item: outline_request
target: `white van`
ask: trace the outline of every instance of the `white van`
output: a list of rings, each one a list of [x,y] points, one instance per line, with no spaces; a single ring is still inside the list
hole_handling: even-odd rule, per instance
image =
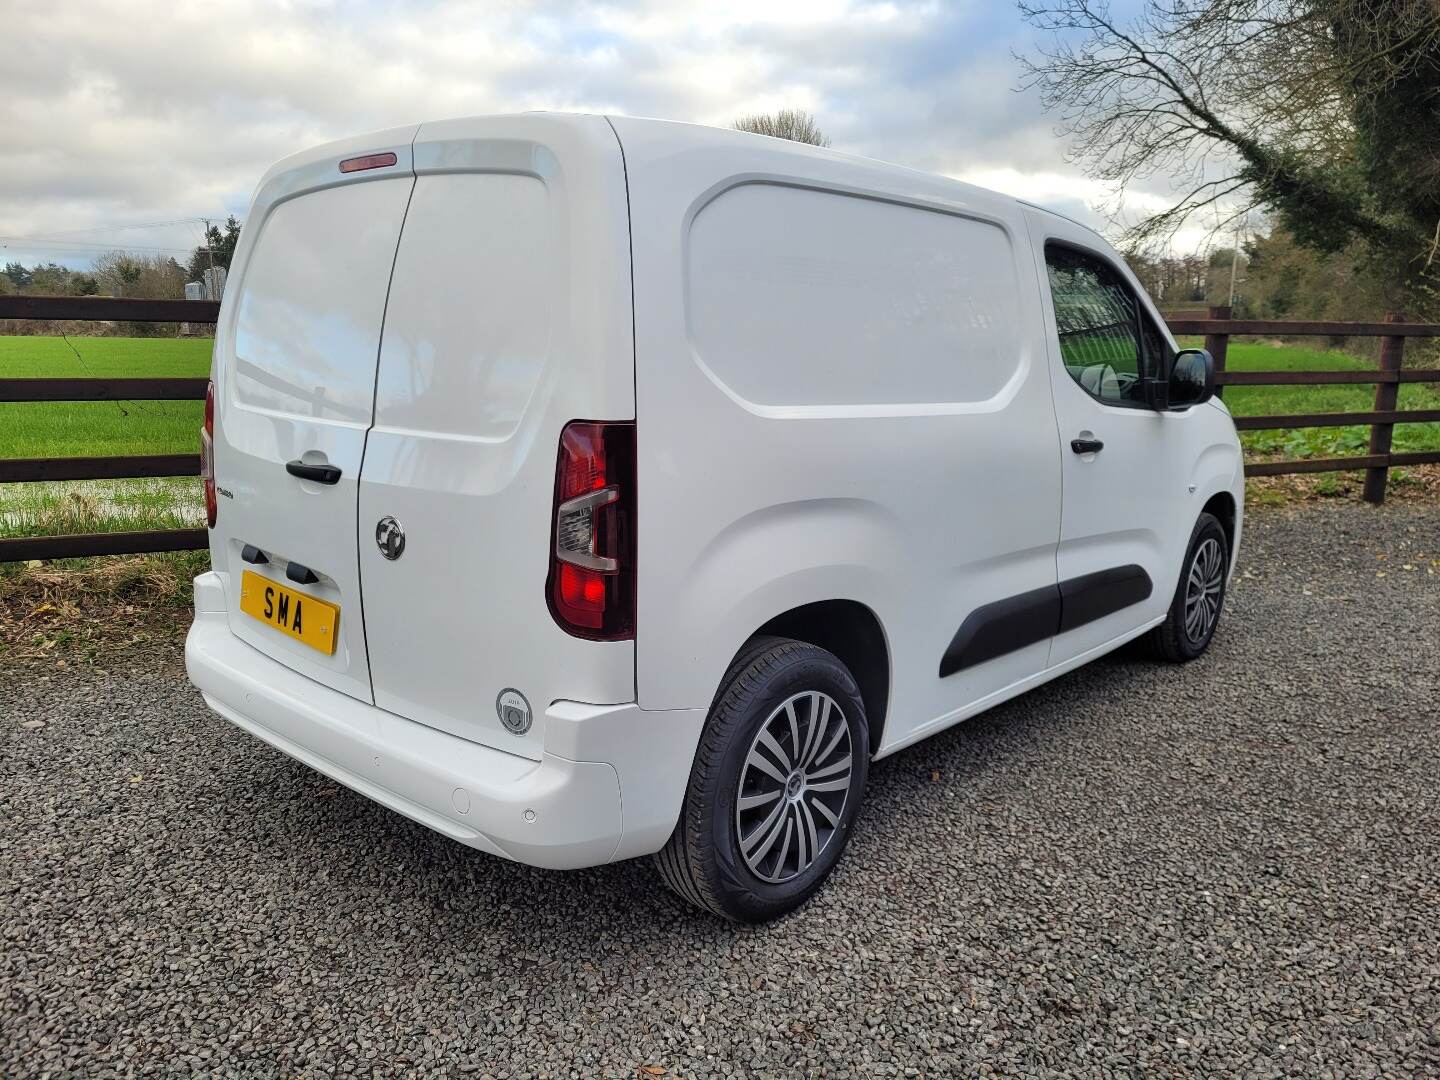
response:
[[[868,764],[1147,633],[1168,660],[1195,658],[1211,641],[1241,533],[1240,446],[1203,351],[1179,350],[1122,259],[1095,233],[1050,212],[942,177],[735,131],[618,117],[530,114],[426,123],[324,146],[283,161],[262,179],[236,253],[217,331],[203,442],[213,570],[197,578],[187,671],[211,708],[243,729],[368,797],[480,851],[549,868],[575,868],[653,854],[663,879],[687,899],[734,920],[766,920],[803,902],[839,859],[863,798]]]

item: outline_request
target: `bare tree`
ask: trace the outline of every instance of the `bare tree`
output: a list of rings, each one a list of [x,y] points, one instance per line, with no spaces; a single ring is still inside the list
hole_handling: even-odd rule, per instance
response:
[[[733,126],[737,130],[823,147],[831,146],[830,139],[819,130],[812,114],[799,110],[783,109],[771,114],[755,114],[738,119]]]
[[[185,270],[170,256],[136,255],[118,249],[95,257],[92,262],[91,273],[100,286],[116,295],[149,298],[177,298],[184,295]]]
[[[99,281],[115,295],[121,296],[133,295],[130,291],[140,280],[146,268],[143,259],[120,250],[115,250],[96,256],[92,261],[92,271]]]
[[[1434,138],[1435,92],[1440,88],[1440,4],[1424,0],[1150,0],[1139,17],[1123,22],[1112,16],[1105,0],[1021,1],[1020,12],[1029,23],[1053,35],[1035,58],[1023,58],[1022,87],[1035,89],[1072,141],[1073,155],[1093,175],[1125,187],[1160,172],[1174,178],[1180,198],[1173,207],[1130,227],[1128,240],[1141,244],[1170,236],[1198,214],[1217,230],[1254,207],[1266,208],[1303,245],[1331,252],[1356,241],[1416,258],[1440,225],[1440,146]]]

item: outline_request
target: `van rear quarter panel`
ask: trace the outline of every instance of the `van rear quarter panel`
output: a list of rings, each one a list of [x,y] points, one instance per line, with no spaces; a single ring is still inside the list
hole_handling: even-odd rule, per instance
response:
[[[884,747],[1044,668],[1048,641],[942,680],[938,661],[965,615],[976,606],[1054,583],[1059,513],[1059,465],[1038,298],[1019,211],[1012,201],[935,177],[774,141],[659,122],[612,118],[625,152],[632,218],[639,467],[637,698],[644,709],[705,708],[711,703],[725,668],[743,641],[768,620],[794,607],[826,599],[856,600],[876,613],[886,636],[892,673]]]

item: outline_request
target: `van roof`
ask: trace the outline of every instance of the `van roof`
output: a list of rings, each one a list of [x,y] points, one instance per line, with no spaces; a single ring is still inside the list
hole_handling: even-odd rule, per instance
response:
[[[533,118],[537,127],[569,122],[608,121],[618,132],[625,128],[657,143],[672,142],[690,149],[710,147],[739,150],[764,148],[767,154],[781,153],[801,159],[808,158],[855,167],[858,182],[867,187],[900,197],[917,194],[971,204],[1002,201],[1040,211],[1071,222],[1106,243],[1093,228],[1046,207],[941,174],[855,154],[747,132],[680,121],[611,114],[532,110],[521,113],[482,114],[448,119],[445,124],[504,119],[512,124]],[[353,137],[304,150],[273,165],[265,179],[340,153],[360,153],[370,144],[411,141],[423,136],[425,128],[438,120]]]
[[[728,144],[741,145],[763,139],[768,149],[777,149],[776,144],[783,144],[785,151],[798,156],[844,161],[865,166],[873,179],[876,172],[892,174],[897,180],[912,181],[917,178],[952,186],[956,193],[971,196],[979,192],[990,198],[1008,201],[1063,219],[1100,237],[1093,228],[1067,215],[1009,194],[956,179],[946,175],[865,156],[749,132],[679,121],[608,114],[607,119],[632,125],[649,127],[658,133],[668,128],[685,130],[685,142],[692,145],[698,140],[706,140],[718,145]],[[904,189],[897,187],[897,194]]]
[[[621,115],[611,115],[607,119],[622,120],[628,124],[643,125],[659,130],[670,128],[683,129],[695,138],[707,138],[718,144],[730,143],[740,145],[763,139],[766,147],[773,148],[778,143],[798,157],[811,157],[847,161],[894,171],[898,174],[910,174],[928,177],[942,177],[944,175],[879,159],[806,143],[730,128],[722,128],[682,121]],[[978,190],[988,190],[948,177],[943,177],[958,185]]]

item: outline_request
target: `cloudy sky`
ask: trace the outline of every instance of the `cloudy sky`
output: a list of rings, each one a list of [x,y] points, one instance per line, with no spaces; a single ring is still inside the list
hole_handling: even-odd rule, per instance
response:
[[[1008,0],[725,0],[641,0],[598,3],[551,0],[430,0],[426,2],[91,0],[0,0],[0,261],[49,259],[83,267],[100,250],[116,246],[181,254],[201,237],[197,219],[242,215],[254,185],[270,163],[296,150],[337,137],[424,119],[539,108],[622,113],[726,125],[739,115],[789,106],[811,110],[838,149],[948,174],[1030,199],[1093,223],[1108,192],[1065,161],[1065,148],[1032,94],[1016,93],[1018,70],[1011,52],[1031,49],[1031,33]],[[1149,194],[1137,191],[1130,207],[1164,204],[1162,179]]]

